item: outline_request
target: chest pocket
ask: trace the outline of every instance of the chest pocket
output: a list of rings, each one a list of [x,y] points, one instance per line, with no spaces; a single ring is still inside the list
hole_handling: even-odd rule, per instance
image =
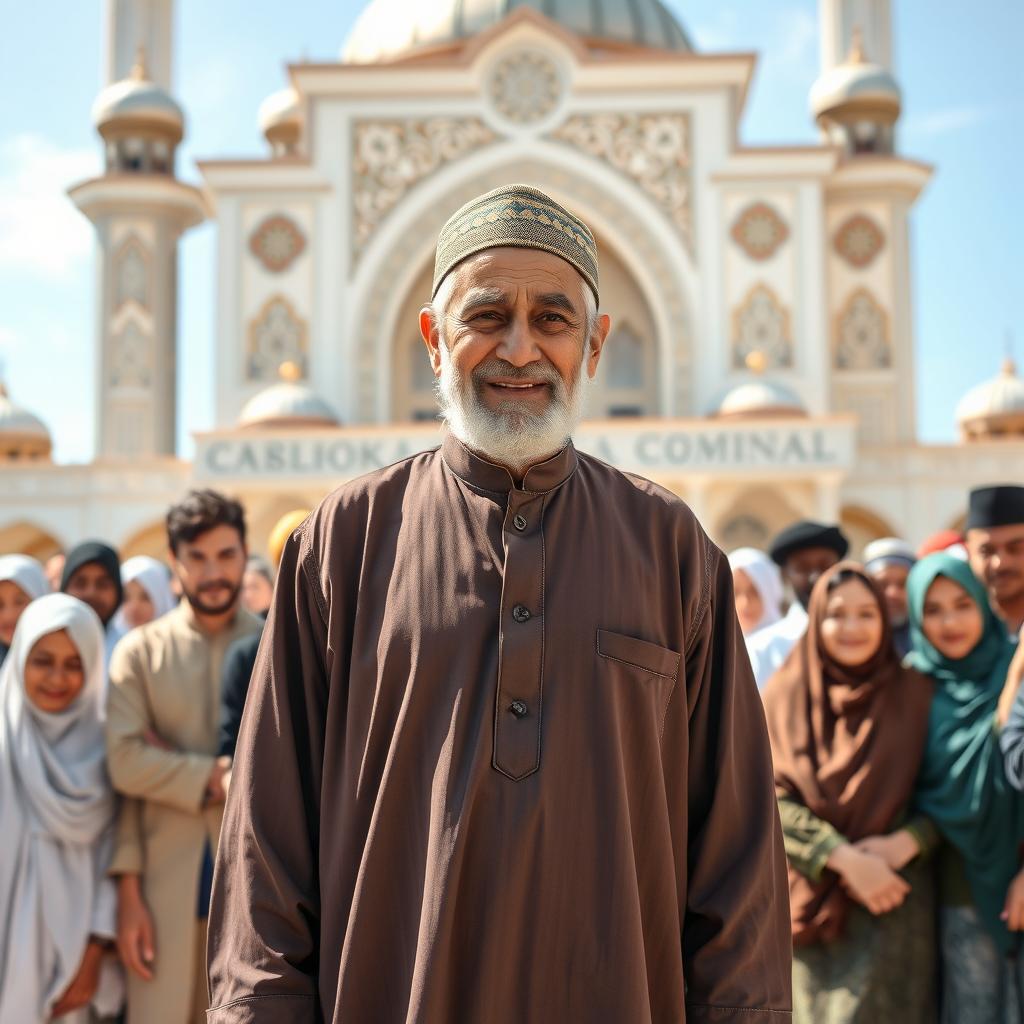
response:
[[[602,674],[608,676],[614,685],[613,700],[622,713],[634,713],[641,708],[646,708],[645,716],[660,738],[663,732],[668,705],[676,683],[681,656],[674,651],[635,637],[598,628],[596,640],[597,652],[605,666]]]

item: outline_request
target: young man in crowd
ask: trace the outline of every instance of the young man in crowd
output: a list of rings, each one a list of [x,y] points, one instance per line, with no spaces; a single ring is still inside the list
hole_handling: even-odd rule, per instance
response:
[[[124,795],[118,825],[117,847],[110,873],[119,878],[118,945],[128,972],[128,1024],[201,1024],[208,1004],[205,964],[206,926],[213,864],[223,811],[223,778],[230,762],[216,755],[222,661],[229,644],[260,629],[260,621],[239,606],[247,553],[244,514],[241,505],[213,491],[193,491],[166,515],[172,567],[184,597],[177,609],[131,632],[117,648],[111,665],[107,728],[109,771],[115,787]]]
[[[1017,635],[1024,627],[1024,486],[998,485],[971,490],[966,528],[966,543],[973,572],[987,587],[991,604],[1012,634]]]
[[[112,547],[100,541],[87,541],[76,546],[67,555],[63,565],[60,587],[61,591],[84,602],[92,608],[100,619],[105,632],[105,650],[108,661],[121,633],[114,624],[114,617],[122,602],[123,596],[119,556]]]
[[[838,526],[800,520],[781,531],[772,542],[769,553],[781,570],[783,579],[795,598],[786,616],[777,623],[762,630],[750,638],[748,650],[757,685],[760,690],[783,663],[796,643],[806,630],[808,619],[806,611],[814,585],[822,574],[847,555],[849,544]]]

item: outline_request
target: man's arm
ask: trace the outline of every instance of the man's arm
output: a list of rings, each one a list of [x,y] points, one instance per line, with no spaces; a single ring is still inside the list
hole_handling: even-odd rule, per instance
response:
[[[227,653],[222,672],[221,704],[218,734],[218,752],[220,756],[234,757],[242,716],[254,666],[259,641],[257,637],[244,637],[233,644]]]
[[[113,786],[122,794],[165,804],[180,810],[196,813],[203,807],[207,784],[216,765],[216,759],[208,755],[161,748],[148,742],[146,736],[148,731],[158,731],[157,723],[152,722],[144,688],[143,649],[139,638],[130,636],[117,645],[111,662],[106,727],[108,766]]]
[[[687,900],[682,939],[688,1022],[724,1024],[764,1024],[789,1021],[791,1006],[791,940],[787,872],[765,719],[734,608],[731,574],[725,557],[701,535],[704,545],[702,569],[707,571],[708,599],[687,645],[685,695],[688,706],[688,807]]]
[[[300,556],[298,539],[291,537],[280,566],[274,601],[249,687],[222,831],[232,839],[219,845],[209,922],[208,955],[211,1003],[207,1024],[252,1024],[319,1021],[317,986],[320,912],[318,874],[319,801],[327,694],[325,598],[319,588],[319,574],[312,551]]]

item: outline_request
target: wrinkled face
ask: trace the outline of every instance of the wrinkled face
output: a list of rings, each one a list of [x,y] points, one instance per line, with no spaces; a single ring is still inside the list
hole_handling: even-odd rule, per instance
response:
[[[1024,524],[1015,524],[985,529],[972,529],[968,531],[966,545],[968,549],[971,567],[975,574],[986,586],[993,601],[1001,603],[1013,603],[1024,600]]]
[[[177,552],[171,551],[172,566],[183,592],[198,613],[208,615],[219,615],[229,613],[238,601],[247,557],[246,548],[237,529],[221,524],[203,533],[192,541],[182,541]]]
[[[104,567],[98,563],[93,562],[84,564],[72,574],[65,588],[65,592],[89,605],[97,614],[105,627],[118,609],[118,587]]]
[[[734,596],[737,614],[742,632],[747,635],[756,629],[764,613],[764,604],[760,593],[747,573],[741,569],[733,569]]]
[[[10,647],[19,618],[32,599],[17,584],[9,580],[0,581],[0,644]]]
[[[85,681],[84,665],[77,648],[66,629],[42,636],[29,652],[25,669],[25,690],[28,700],[41,711],[48,713],[58,713],[70,706],[82,691]]]
[[[242,588],[242,605],[253,614],[261,615],[269,609],[273,596],[273,586],[260,571],[248,570],[244,573]]]
[[[811,593],[816,582],[825,572],[839,561],[839,556],[832,549],[821,547],[801,549],[790,555],[786,560],[782,568],[782,574],[785,581],[789,583],[801,605],[806,609],[809,605]]]
[[[922,618],[922,630],[925,636],[940,653],[950,660],[961,660],[971,653],[983,636],[984,622],[981,610],[965,589],[959,583],[939,575],[932,583],[926,595]]]
[[[433,305],[421,311],[420,326],[437,382],[438,396],[451,429],[465,444],[496,462],[519,471],[563,448],[581,414],[581,379],[594,377],[609,324],[607,316],[596,317],[590,291],[580,274],[559,256],[536,250],[506,247],[486,250],[459,263],[442,285]]]
[[[877,569],[870,574],[872,578],[882,590],[890,621],[894,627],[900,627],[906,624],[908,617],[908,605],[906,585],[910,570],[908,566],[900,564],[890,564]]]
[[[122,605],[122,610],[126,621],[130,628],[135,628],[151,621],[155,618],[156,610],[148,591],[136,579],[124,584],[124,599]]]
[[[876,598],[862,580],[852,579],[839,584],[830,592],[820,632],[822,645],[830,658],[841,665],[855,667],[865,664],[877,653],[882,642],[884,626],[880,607]]]

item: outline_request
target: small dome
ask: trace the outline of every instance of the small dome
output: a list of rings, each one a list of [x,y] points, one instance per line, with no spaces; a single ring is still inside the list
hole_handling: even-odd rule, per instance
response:
[[[184,114],[177,102],[161,87],[149,79],[142,54],[127,79],[112,83],[102,90],[93,105],[92,114],[95,126],[104,138],[139,133],[148,134],[157,133],[169,136],[177,143],[184,135]]]
[[[315,426],[339,426],[339,420],[332,408],[308,386],[298,381],[298,369],[293,363],[284,363],[280,369],[281,381],[259,392],[246,402],[239,417],[238,426],[245,428],[299,428]]]
[[[32,413],[11,401],[5,386],[0,381],[0,461],[9,461],[25,459],[44,459],[50,457],[52,450],[52,441],[50,433],[44,422]]]
[[[816,118],[840,122],[863,120],[893,123],[897,120],[901,107],[901,93],[895,78],[887,69],[866,60],[859,32],[855,33],[853,45],[845,61],[825,72],[813,85],[810,95],[811,108]]]
[[[807,412],[800,398],[791,390],[777,383],[759,378],[746,381],[730,389],[712,411],[710,415],[715,418],[724,419],[806,416]]]
[[[530,0],[485,0],[469,5],[460,0],[423,0],[413,5],[406,0],[373,0],[358,18],[342,51],[342,61],[349,63],[369,63],[400,58],[422,48],[450,44],[469,38],[499,23],[516,8],[527,6],[542,10],[545,15],[589,42],[634,45],[692,53],[692,46],[681,24],[660,0],[632,0],[627,6],[619,0],[560,0],[557,4],[541,6]]]
[[[280,145],[290,149],[296,145],[301,134],[303,123],[303,115],[301,97],[293,87],[287,87],[270,95],[264,100],[259,109],[259,122],[261,130],[272,146]]]
[[[963,435],[967,439],[990,438],[996,436],[1024,436],[1024,382],[1018,375],[1013,360],[1008,358],[1004,363],[1000,375],[969,390],[957,404],[956,419]]]

